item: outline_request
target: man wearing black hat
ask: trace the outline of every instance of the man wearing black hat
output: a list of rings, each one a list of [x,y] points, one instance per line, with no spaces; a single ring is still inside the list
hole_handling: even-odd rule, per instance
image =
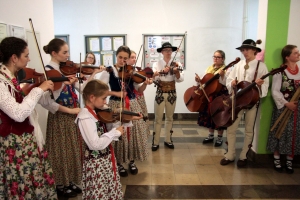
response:
[[[172,52],[177,51],[177,47],[172,46],[168,41],[162,45],[162,47],[157,49],[157,52],[162,53],[163,59],[159,61],[153,65],[154,79],[160,83],[161,87],[158,87],[156,92],[154,112],[155,112],[155,123],[153,135],[152,151],[156,151],[159,147],[159,142],[162,123],[163,114],[165,109],[165,140],[164,144],[169,148],[174,149],[174,145],[171,138],[172,130],[173,119],[173,115],[175,110],[176,102],[176,93],[175,82],[183,82],[184,78],[182,70],[180,70],[181,64],[179,63],[171,63],[173,59],[171,58]]]
[[[265,64],[257,60],[256,59],[256,54],[262,50],[255,45],[261,43],[260,39],[256,43],[250,39],[246,39],[240,47],[236,48],[244,55],[245,59],[240,61],[232,70],[227,78],[226,83],[227,88],[230,94],[233,88],[238,82],[245,81],[252,83],[254,81],[256,82],[258,89],[260,93],[260,99],[266,96],[268,91],[269,83],[269,79],[268,77],[263,80],[259,78],[268,73],[268,70]],[[237,163],[237,167],[243,167],[247,165],[247,153],[251,147],[253,138],[254,131],[254,127],[258,105],[251,108],[245,109],[239,112],[238,117],[234,123],[229,127],[228,126],[227,130],[228,151],[225,155],[225,159],[224,157],[220,162],[221,165],[227,165],[235,160],[235,154],[236,132],[242,115],[245,113],[245,133],[244,144]],[[237,78],[237,82],[234,80]]]

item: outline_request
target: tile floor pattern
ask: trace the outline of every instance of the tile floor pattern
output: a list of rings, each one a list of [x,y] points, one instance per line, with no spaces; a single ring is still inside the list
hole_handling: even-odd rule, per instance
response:
[[[175,121],[173,127],[173,138],[175,149],[169,149],[163,145],[164,138],[164,130],[162,130],[160,145],[159,150],[155,152],[150,151],[148,160],[143,162],[136,162],[139,172],[137,175],[130,175],[125,178],[121,178],[125,200],[138,200],[145,199],[149,200],[170,199],[300,199],[300,169],[296,168],[294,174],[290,175],[286,173],[278,173],[274,171],[272,163],[266,165],[262,165],[250,162],[247,168],[238,169],[235,162],[223,167],[219,163],[225,152],[226,146],[225,142],[221,147],[214,147],[213,144],[202,144],[202,140],[207,136],[207,130],[199,126],[193,121]],[[243,128],[237,131],[237,149],[241,148],[243,143]],[[149,138],[149,149],[151,149],[152,135]],[[81,195],[77,197],[72,199],[81,199]],[[153,128],[152,121],[150,123],[151,130]],[[224,132],[224,138],[226,141],[226,132]],[[239,149],[237,153],[239,156]]]

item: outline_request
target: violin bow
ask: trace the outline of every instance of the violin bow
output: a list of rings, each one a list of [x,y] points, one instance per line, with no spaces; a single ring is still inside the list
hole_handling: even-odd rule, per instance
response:
[[[141,49],[143,45],[142,44],[139,50],[138,57],[137,55],[136,61],[133,67],[134,71],[135,70],[137,61],[139,57],[141,50]],[[133,72],[130,74],[129,83],[132,78],[132,76],[134,72]],[[124,71],[124,66],[123,69]]]
[[[81,106],[81,94],[82,96],[81,91],[81,85],[83,82],[82,78],[81,80],[80,77],[82,68],[81,57],[81,51],[80,53],[80,64],[79,75],[77,72],[76,77],[78,78],[79,84],[79,109]]]
[[[29,22],[31,26],[31,29],[34,35],[36,46],[39,53],[40,60],[42,64],[43,68],[42,66],[43,71],[46,81],[49,79],[46,73],[45,67],[41,54],[37,39],[33,25],[32,19],[30,18],[29,17]],[[54,98],[54,96],[52,91],[50,90],[49,89],[50,96],[53,100]]]
[[[182,43],[186,36],[187,32],[188,31],[185,31],[184,36],[183,36],[181,41],[179,45],[173,58],[171,63],[173,63],[175,59],[179,49],[180,49]],[[172,70],[173,71],[173,67]],[[172,73],[173,73],[174,72],[172,72]]]
[[[232,121],[236,120],[235,119],[235,112],[236,98],[236,94],[237,90],[236,92],[237,86],[236,85],[231,88],[233,88],[232,97]],[[236,76],[235,81],[237,84],[237,78]]]
[[[197,88],[200,88],[203,92],[205,96],[208,101],[209,103],[210,101],[204,89],[205,85],[202,85],[200,81],[199,82],[199,87]],[[198,74],[196,72],[195,74],[199,79],[200,80],[201,80]]]

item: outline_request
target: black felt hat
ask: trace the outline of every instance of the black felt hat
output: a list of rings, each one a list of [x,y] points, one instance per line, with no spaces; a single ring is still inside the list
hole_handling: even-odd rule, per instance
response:
[[[252,39],[246,39],[242,44],[240,47],[236,48],[236,49],[240,50],[242,48],[253,48],[257,50],[257,52],[261,52],[261,49],[255,45],[257,44],[261,44],[261,40],[257,40],[255,43]]]
[[[168,48],[172,48],[172,50],[173,52],[177,50],[177,47],[172,46],[169,42],[166,42],[162,44],[162,47],[157,49],[157,52],[161,52],[163,49]]]

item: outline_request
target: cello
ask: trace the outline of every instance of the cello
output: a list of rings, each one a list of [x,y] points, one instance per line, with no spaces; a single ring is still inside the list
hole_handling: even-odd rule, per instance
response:
[[[201,80],[199,86],[193,86],[187,89],[184,94],[184,100],[185,104],[189,111],[194,112],[198,112],[204,109],[209,100],[208,101],[208,96],[212,95],[219,92],[220,91],[222,86],[219,82],[218,79],[219,81],[220,74],[219,73],[215,74],[207,73]],[[225,68],[224,66],[223,70],[229,69],[227,68],[231,67],[240,61],[240,57],[237,57],[234,62],[229,63]]]
[[[235,96],[235,108],[232,107],[232,99],[230,95],[223,95],[218,97],[213,100],[211,104],[210,111],[213,121],[217,126],[222,127],[228,127],[232,125],[237,118],[239,112],[244,109],[250,109],[258,102],[260,97],[256,82],[251,83],[246,81],[240,81],[236,86],[236,90],[238,91]],[[280,67],[272,70],[268,73],[264,75],[259,79],[263,79],[262,80],[271,75],[284,71],[287,67],[287,65],[281,65]],[[232,119],[232,112],[234,112],[234,119]]]

